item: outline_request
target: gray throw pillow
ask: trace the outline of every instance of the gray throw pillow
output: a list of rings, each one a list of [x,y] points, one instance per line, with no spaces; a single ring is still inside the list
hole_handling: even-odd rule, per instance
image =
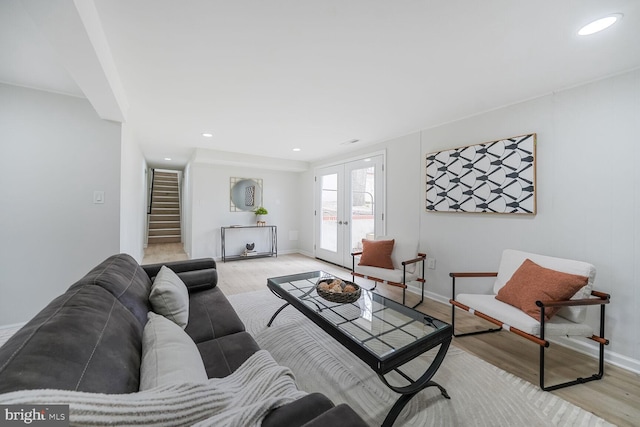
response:
[[[140,390],[145,390],[164,385],[191,382],[200,383],[208,380],[203,361],[195,343],[179,326],[162,316],[149,311],[148,321],[143,331],[142,346],[142,357],[140,371]]]
[[[189,314],[189,299],[187,287],[181,279],[172,270],[165,266],[162,266],[152,285],[149,300],[155,313],[160,314],[171,320],[184,329],[187,326]]]

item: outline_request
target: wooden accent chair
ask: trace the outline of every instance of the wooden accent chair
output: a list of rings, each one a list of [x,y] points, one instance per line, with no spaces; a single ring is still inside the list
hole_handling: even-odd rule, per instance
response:
[[[498,272],[484,273],[450,273],[452,280],[452,323],[455,337],[506,330],[540,345],[539,361],[539,371],[540,389],[547,391],[601,379],[604,373],[604,346],[609,344],[609,340],[605,338],[605,306],[610,300],[609,294],[592,290],[595,274],[595,267],[588,263],[507,249],[503,253]],[[544,370],[545,366],[545,350],[550,344],[548,336],[574,336],[585,337],[599,343],[598,373],[586,378],[582,378],[550,386],[545,386]],[[458,334],[455,333],[455,313],[456,307],[467,311],[498,326],[498,328]],[[474,277],[496,277],[492,295],[478,294],[456,294],[456,278],[471,278]],[[591,326],[584,323],[586,315],[586,306],[600,305],[600,326],[599,335],[595,335]],[[509,292],[522,302],[520,308],[498,299],[509,299]],[[570,291],[568,283],[576,277],[582,277],[582,283],[574,282]],[[533,317],[532,303],[539,312]],[[547,295],[540,298],[529,299],[535,295]],[[556,312],[554,316],[549,319],[549,312]],[[552,299],[563,293],[561,299]]]
[[[354,281],[356,277],[364,278],[373,281],[374,285],[373,290],[377,287],[378,283],[382,283],[402,288],[403,292],[402,300],[402,304],[406,304],[406,292],[407,284],[413,281],[421,283],[421,298],[419,302],[412,307],[414,308],[424,301],[424,263],[426,258],[426,254],[418,252],[418,243],[404,242],[396,240],[387,236],[377,236],[374,241],[379,242],[394,240],[393,248],[390,254],[390,259],[387,266],[392,268],[385,268],[373,265],[360,265],[361,260],[367,255],[364,251],[367,251],[370,246],[366,244],[366,239],[363,239],[363,251],[352,252],[352,269],[351,273]]]

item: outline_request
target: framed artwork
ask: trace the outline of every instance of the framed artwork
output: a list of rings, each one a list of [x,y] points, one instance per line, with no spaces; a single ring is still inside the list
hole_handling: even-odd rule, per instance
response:
[[[431,153],[426,155],[426,212],[468,212],[535,215],[536,211],[536,133]]]
[[[246,178],[230,177],[230,211],[234,212],[247,211],[252,211],[261,206],[262,204],[262,197],[263,183],[261,178]]]

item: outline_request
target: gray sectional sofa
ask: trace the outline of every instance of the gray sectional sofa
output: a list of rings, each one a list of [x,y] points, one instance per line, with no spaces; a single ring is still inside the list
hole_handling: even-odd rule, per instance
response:
[[[135,393],[139,390],[143,332],[151,306],[149,299],[153,280],[164,264],[179,276],[188,288],[189,307],[188,324],[184,330],[193,340],[201,355],[208,378],[222,378],[232,373],[246,360],[260,349],[241,321],[223,293],[217,286],[217,271],[214,259],[202,259],[141,266],[128,254],[113,255],[97,266],[41,311],[0,348],[0,394],[21,390],[44,389],[59,389],[111,394]],[[361,418],[347,405],[335,406],[325,395],[313,393],[271,411],[263,421],[263,426],[366,426]]]

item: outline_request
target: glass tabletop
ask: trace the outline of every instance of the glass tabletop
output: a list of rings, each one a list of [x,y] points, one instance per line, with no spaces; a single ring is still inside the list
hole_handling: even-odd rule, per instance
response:
[[[362,289],[360,299],[351,303],[337,303],[326,300],[315,291],[316,283],[322,279],[336,277],[323,271],[315,271],[306,273],[267,279],[269,287],[278,294],[291,303],[298,302],[308,309],[299,311],[312,313],[329,326],[335,328],[360,346],[364,347],[379,360],[383,360],[407,349],[424,348],[419,353],[427,350],[434,345],[427,345],[431,338],[439,335],[451,337],[450,325],[439,320],[370,291]]]

